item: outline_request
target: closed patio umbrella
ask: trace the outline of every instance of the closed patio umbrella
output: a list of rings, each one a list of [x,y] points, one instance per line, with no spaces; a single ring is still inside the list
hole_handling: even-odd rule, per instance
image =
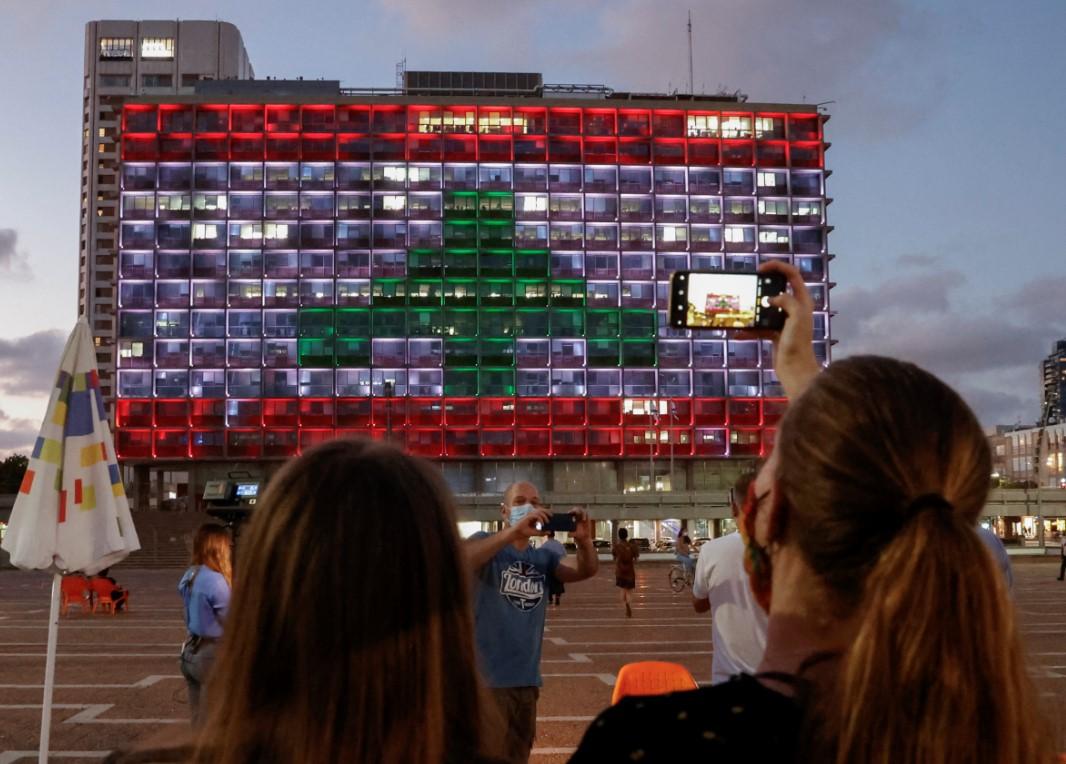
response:
[[[2,548],[9,552],[12,564],[20,568],[53,573],[40,744],[40,763],[47,761],[62,573],[74,572],[95,573],[118,562],[140,546],[128,506],[99,385],[94,346],[88,321],[81,317],[66,344],[48,407],[14,506]]]

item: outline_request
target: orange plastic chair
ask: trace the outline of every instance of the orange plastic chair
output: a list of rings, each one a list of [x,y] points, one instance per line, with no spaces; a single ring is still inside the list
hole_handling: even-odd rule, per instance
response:
[[[84,613],[90,611],[90,590],[89,583],[82,575],[68,575],[62,577],[61,586],[61,605],[60,610],[62,615],[67,615],[71,605],[78,605]]]
[[[93,577],[89,583],[94,595],[94,600],[92,608],[94,614],[99,607],[109,612],[114,616],[116,612],[116,605],[123,601],[128,609],[128,593],[117,599],[112,598],[112,593],[117,587],[105,578]]]
[[[629,696],[642,696],[668,694],[672,692],[697,689],[698,685],[688,670],[680,664],[657,661],[645,661],[626,664],[619,671],[614,688],[611,703],[616,704],[623,698]]]

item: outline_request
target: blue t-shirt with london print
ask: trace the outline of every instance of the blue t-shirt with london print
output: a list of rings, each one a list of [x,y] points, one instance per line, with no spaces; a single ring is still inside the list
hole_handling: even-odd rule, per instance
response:
[[[521,552],[509,544],[498,552],[482,569],[476,572],[475,617],[477,648],[482,674],[488,686],[495,688],[541,686],[540,664],[541,648],[545,619],[549,577],[554,575],[560,559],[548,550],[529,547]],[[480,532],[473,535],[473,539],[488,537],[488,533]]]

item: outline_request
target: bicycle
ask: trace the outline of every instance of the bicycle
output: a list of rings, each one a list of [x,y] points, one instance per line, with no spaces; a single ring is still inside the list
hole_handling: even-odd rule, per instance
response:
[[[686,586],[691,588],[694,580],[694,566],[687,566],[677,562],[669,569],[668,574],[670,586],[673,592],[680,593]]]

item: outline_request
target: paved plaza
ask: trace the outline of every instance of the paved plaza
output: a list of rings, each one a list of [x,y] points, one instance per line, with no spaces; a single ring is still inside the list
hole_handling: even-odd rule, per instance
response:
[[[164,725],[183,724],[187,716],[185,685],[177,670],[177,652],[183,636],[180,603],[175,589],[180,570],[130,570],[118,566],[111,573],[132,590],[132,613],[119,615],[71,616],[61,619],[52,738],[53,760],[67,762],[97,762],[108,751],[159,731]],[[615,676],[621,664],[646,658],[682,662],[701,683],[709,681],[711,654],[709,617],[692,613],[688,591],[677,595],[668,590],[666,563],[647,563],[640,567],[634,618],[624,618],[607,562],[594,580],[570,586],[561,607],[552,609],[545,638],[543,665],[545,684],[539,709],[539,733],[533,760],[537,764],[565,761],[592,717],[609,702]],[[47,626],[49,580],[40,574],[0,570],[0,764],[34,760],[37,743]],[[1066,607],[1066,584],[1056,581],[1058,559],[1015,558],[1016,599],[1039,686],[1053,718],[1059,749],[1066,751]]]

